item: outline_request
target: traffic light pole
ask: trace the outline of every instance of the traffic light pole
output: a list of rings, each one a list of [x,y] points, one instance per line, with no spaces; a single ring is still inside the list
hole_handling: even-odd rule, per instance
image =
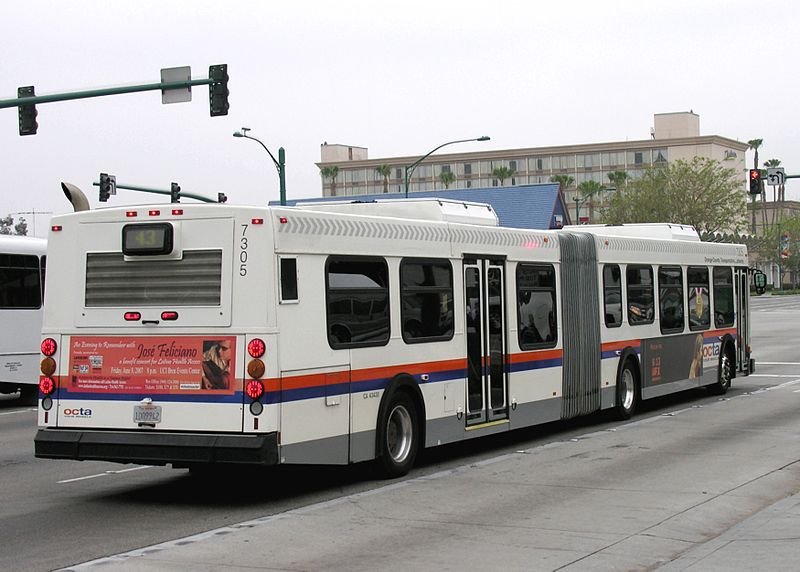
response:
[[[166,190],[130,185],[125,185],[117,183],[115,188],[156,194],[167,195],[173,197],[173,189]],[[178,195],[181,197],[186,197],[191,198],[208,203],[223,203],[227,201],[227,197],[223,193],[219,193],[217,200],[212,199],[204,196],[182,191],[181,192],[178,186]],[[101,185],[100,182],[94,182],[93,185],[98,187]]]
[[[228,77],[226,64],[209,66],[209,77],[205,79],[188,79],[191,77],[189,68],[171,68],[162,70],[162,79],[172,79],[176,76],[186,78],[173,81],[81,91],[36,96],[34,86],[18,87],[18,97],[14,99],[0,100],[0,108],[17,107],[19,116],[19,132],[20,136],[36,134],[38,127],[36,120],[37,114],[36,105],[47,103],[148,91],[162,90],[162,103],[172,103],[191,100],[191,86],[209,85],[210,116],[228,115]],[[175,98],[167,96],[171,92],[186,90],[186,97]]]
[[[196,79],[187,81],[167,82],[110,88],[36,96],[23,97],[7,100],[0,100],[0,108],[19,107],[19,106],[97,97],[146,91],[179,89],[199,85],[209,85],[215,82],[211,79]]]

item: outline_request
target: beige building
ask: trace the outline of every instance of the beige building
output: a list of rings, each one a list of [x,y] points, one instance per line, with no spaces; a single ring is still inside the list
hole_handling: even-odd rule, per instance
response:
[[[456,153],[435,153],[418,165],[410,179],[409,192],[446,189],[440,177],[443,172],[453,173],[454,179],[447,188],[481,188],[551,182],[553,175],[568,175],[574,180],[572,187],[565,189],[566,205],[572,205],[577,194],[576,186],[589,179],[610,187],[609,173],[624,171],[632,178],[640,177],[645,167],[656,163],[691,159],[698,156],[716,159],[742,173],[742,187],[744,192],[746,181],[745,153],[748,144],[716,135],[700,135],[699,115],[689,112],[655,114],[649,139],[615,142]],[[422,155],[368,159],[368,148],[324,143],[321,147],[321,161],[317,164],[319,168],[338,167],[336,177],[322,177],[322,196],[353,196],[383,193],[404,193],[405,167],[417,161]],[[502,182],[491,174],[497,167],[508,167],[514,174]],[[390,168],[388,176],[384,177],[376,169],[384,164]]]

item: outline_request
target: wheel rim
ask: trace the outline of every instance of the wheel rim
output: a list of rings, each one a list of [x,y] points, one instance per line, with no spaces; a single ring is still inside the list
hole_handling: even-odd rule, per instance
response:
[[[720,385],[724,388],[729,387],[731,380],[731,363],[729,358],[727,354],[722,357],[720,377]]]
[[[405,461],[411,451],[413,436],[413,426],[411,416],[407,408],[401,405],[397,405],[392,410],[388,418],[386,441],[388,454],[395,463],[401,463]]]
[[[627,411],[631,409],[633,405],[635,393],[635,382],[633,374],[629,368],[625,368],[622,373],[621,380],[621,406]]]

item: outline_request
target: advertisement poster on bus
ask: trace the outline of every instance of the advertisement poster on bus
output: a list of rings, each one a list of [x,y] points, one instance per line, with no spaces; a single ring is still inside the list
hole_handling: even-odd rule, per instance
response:
[[[67,391],[109,393],[151,393],[155,394],[195,392],[229,394],[234,392],[235,352],[235,336],[139,337],[118,337],[74,336],[70,343],[70,371],[66,386]]]
[[[703,377],[703,358],[704,338],[702,333],[650,339],[642,341],[642,354],[643,386],[648,387],[683,380]]]

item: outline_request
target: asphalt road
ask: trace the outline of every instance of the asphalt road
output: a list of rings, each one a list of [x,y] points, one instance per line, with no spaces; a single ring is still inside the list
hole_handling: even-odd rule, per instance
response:
[[[752,300],[753,346],[758,363],[756,375],[738,379],[723,400],[699,390],[647,403],[631,423],[619,424],[600,416],[526,430],[428,452],[408,478],[391,484],[372,478],[367,467],[342,468],[308,467],[230,474],[200,482],[181,470],[34,459],[35,411],[6,398],[0,402],[0,569],[33,571],[55,569],[273,515],[294,514],[300,508],[326,507],[346,499],[370,498],[369,516],[353,522],[352,515],[337,513],[326,519],[286,518],[269,535],[282,549],[269,553],[276,568],[357,570],[411,564],[390,524],[404,522],[418,558],[415,568],[456,566],[466,549],[479,551],[471,558],[477,566],[529,569],[640,569],[657,567],[701,540],[714,537],[748,515],[799,489],[800,472],[788,469],[800,458],[797,441],[800,388],[791,382],[800,379],[800,358],[795,346],[800,328],[800,297],[766,297]],[[330,547],[331,530],[359,528],[365,521],[370,526],[360,535]],[[376,558],[387,550],[400,559]],[[374,520],[375,514],[394,514],[393,518]]]

